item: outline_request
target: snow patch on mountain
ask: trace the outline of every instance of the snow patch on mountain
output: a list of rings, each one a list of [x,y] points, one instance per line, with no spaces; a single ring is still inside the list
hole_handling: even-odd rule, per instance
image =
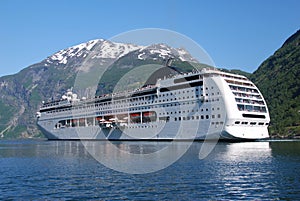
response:
[[[193,58],[189,52],[183,48],[177,48],[177,50],[179,57],[182,61],[187,61],[198,62],[200,61],[198,61],[194,58]]]
[[[141,46],[130,44],[116,43],[108,41],[105,41],[99,45],[96,49],[96,55],[92,57],[95,58],[107,58],[114,59],[119,58],[133,51],[137,50],[141,48]]]
[[[98,40],[93,40],[86,42],[88,43],[84,43],[65,49],[60,51],[56,53],[47,59],[47,60],[49,63],[53,63],[53,61],[58,61],[59,64],[65,64],[68,62],[68,58],[73,57],[79,57],[87,51],[89,51],[96,45],[98,41],[101,41],[101,39],[96,39]],[[83,51],[84,50],[86,51]]]
[[[140,60],[144,60],[148,58],[155,59],[155,56],[160,58],[165,59],[172,57],[177,57],[183,61],[190,61],[197,62],[189,53],[189,52],[182,48],[174,48],[169,46],[165,44],[155,44],[147,46],[141,46],[133,44],[119,43],[106,40],[102,39],[93,40],[62,50],[47,58],[46,60],[45,67],[49,64],[53,64],[57,65],[61,64],[65,65],[73,58],[80,58],[82,59],[90,56],[91,59],[117,59],[122,57],[134,51],[138,51],[136,57]]]

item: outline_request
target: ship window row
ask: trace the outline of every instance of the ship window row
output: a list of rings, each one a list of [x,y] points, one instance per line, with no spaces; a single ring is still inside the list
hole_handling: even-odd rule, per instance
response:
[[[124,105],[125,103],[132,102],[137,102],[135,103],[129,103],[129,106],[133,106],[147,104],[165,102],[171,101],[182,100],[192,98],[198,98],[201,96],[197,94],[194,96],[195,95],[181,97],[177,97],[165,99],[159,99],[158,98],[159,97],[167,96],[172,95],[176,95],[176,93],[177,92],[165,93],[158,96],[157,95],[153,95],[149,96],[141,97],[126,99],[121,100],[117,101],[110,101],[102,103],[97,103],[96,102],[95,107],[102,107],[101,109],[108,109],[113,105],[117,108],[128,107],[128,105]],[[73,109],[83,109],[87,107],[85,107],[73,107]],[[182,91],[182,93],[189,93],[189,90],[185,91],[187,92]],[[194,92],[193,88],[190,92]],[[104,107],[105,106],[111,106],[109,107]],[[198,89],[196,89],[194,90],[198,91]],[[180,91],[177,93],[180,94]],[[91,107],[94,107],[92,104]],[[157,98],[157,99],[159,100],[154,100]],[[201,97],[203,96],[202,94]]]
[[[156,128],[159,126],[155,125],[138,125],[134,126],[128,126],[128,128]]]
[[[193,120],[205,120],[210,119],[214,119],[217,117],[214,115],[198,115],[196,116],[184,116],[174,117],[174,121],[178,121]],[[221,118],[221,116],[222,115],[218,114],[218,118]]]
[[[189,102],[172,103],[159,105],[145,106],[141,107],[129,108],[128,107],[117,109],[119,108],[113,108],[110,106],[99,108],[98,107],[98,111],[102,111],[98,114],[109,114],[113,112],[124,112],[128,111],[128,108],[131,111],[141,110],[153,108],[161,108],[179,106],[184,106],[198,104],[198,101],[187,101]],[[71,111],[71,108],[67,108],[69,109],[53,110],[46,113],[53,113],[67,111]],[[193,112],[201,112],[205,111],[205,109],[201,108],[203,109],[191,110]],[[85,109],[87,109],[83,107],[78,107],[74,108],[73,106],[72,110]],[[221,109],[218,106],[217,110]],[[219,100],[217,97],[215,100]],[[210,108],[213,110],[216,108]],[[206,107],[206,111],[208,111],[208,110]],[[182,111],[178,111],[179,113]],[[213,98],[212,101],[214,100]],[[175,112],[176,114],[176,111]]]
[[[117,123],[116,118],[117,120],[117,116],[98,116],[96,117],[91,117],[83,118],[71,119],[61,120],[56,124],[55,125],[55,129],[62,129],[68,127],[83,127],[99,125],[101,127],[106,127],[105,123],[106,124],[110,124]],[[142,112],[137,113],[131,113],[129,116],[129,122],[134,124],[137,123],[149,123],[157,121],[157,118],[155,112]],[[190,116],[176,117],[175,116],[174,121],[176,121],[197,120],[214,119],[215,115],[201,115],[197,116]],[[128,123],[125,119],[127,119],[128,118],[126,114],[122,114],[118,116],[121,120],[120,122],[124,121],[124,125]],[[159,121],[169,121],[171,117],[167,116],[163,116],[158,118]],[[128,127],[131,128],[142,128],[144,127],[138,126],[139,127],[134,126]],[[215,122],[211,124],[223,124],[223,122]],[[144,128],[151,128],[149,127],[149,125],[145,125]],[[222,117],[220,116],[222,115],[218,114],[218,118]],[[154,127],[152,124],[152,128]]]
[[[48,102],[43,104],[42,107],[42,108],[47,107],[58,106],[61,101],[62,100],[53,100],[55,101]]]
[[[253,122],[239,121],[235,121],[235,125],[250,125],[254,126],[255,125],[262,126],[267,125],[265,126],[269,125],[269,123],[261,122]]]
[[[192,105],[197,104],[197,101],[188,101],[190,102],[173,103],[158,105],[145,106],[141,107],[137,107],[129,108],[130,111],[141,110],[153,108],[161,108],[177,106]],[[127,107],[123,109],[116,109],[109,107],[108,107],[105,109],[99,108],[99,111],[111,111],[111,110],[115,112],[116,111],[120,112],[123,111],[127,111],[128,109],[128,107]],[[214,108],[211,109],[214,110]],[[217,108],[218,110],[220,109],[218,108]],[[203,109],[200,110],[203,111]],[[198,113],[198,110],[197,111]]]
[[[250,94],[242,93],[233,92],[234,95],[238,97],[243,97],[250,98],[261,99],[263,98],[259,95]]]
[[[119,106],[111,104],[112,103],[104,103],[103,105],[97,104],[94,106],[98,107],[97,110],[98,111],[107,111],[111,110],[118,111],[124,111],[128,110],[128,105]],[[184,105],[190,105],[195,104],[199,102],[203,103],[204,100],[202,99],[200,100],[189,101],[185,102],[164,104],[151,106],[152,108],[169,107]],[[88,106],[85,106],[75,107],[63,109],[58,109],[49,111],[46,113],[55,113],[68,111],[75,110],[81,110],[94,109],[96,108],[92,105]],[[219,98],[213,98],[209,100],[207,98],[206,101],[207,102],[219,101]],[[136,106],[143,105],[145,104],[129,104],[129,106]],[[169,99],[166,99],[166,101],[158,101],[158,103],[165,102],[169,101]],[[137,107],[139,108],[131,109],[132,110],[138,110],[144,107]],[[149,106],[145,106],[145,108],[147,107],[151,107]],[[171,102],[173,100],[171,99],[170,99]],[[184,99],[181,100],[185,100],[185,97]],[[157,101],[154,102],[157,103]],[[188,95],[187,98],[189,97]]]
[[[77,118],[79,119],[74,119],[60,120],[57,124],[56,123],[54,128],[56,129],[60,129],[68,127],[83,127],[90,126],[94,125],[94,121],[93,118]]]
[[[171,95],[171,96],[174,95],[179,94],[183,93],[181,94],[190,93],[194,93],[196,90],[198,93],[199,89],[200,88],[195,88],[195,91],[193,88],[190,90],[184,90],[176,92],[177,91],[173,92],[163,92],[157,96],[159,97],[163,97]],[[202,90],[202,86],[201,89],[199,90]]]
[[[245,99],[235,98],[236,102],[241,103],[246,103],[253,104],[264,105],[264,102],[263,101],[259,101],[255,100]]]
[[[203,95],[198,95],[197,93],[194,97],[194,95],[188,96],[170,98],[162,99],[156,99],[156,100],[152,97],[153,98],[149,97],[141,98],[136,98],[130,99],[130,102],[136,102],[134,103],[130,103],[129,102],[129,106],[133,106],[147,104],[157,103],[173,101],[179,100],[199,98],[200,96],[203,97]],[[121,101],[123,102],[110,102],[98,104],[95,104],[96,107],[101,107],[104,109],[108,109],[108,107],[102,107],[105,106],[115,105],[116,108],[120,108],[125,106],[127,107],[128,105],[122,105],[122,103],[126,103],[126,101]],[[159,95],[159,97],[164,96],[164,93],[163,95]],[[140,102],[143,101],[145,102]],[[167,97],[167,94],[166,95]]]
[[[216,95],[220,95],[220,92],[217,92]],[[216,94],[214,93],[210,94],[213,96]],[[207,93],[207,95],[208,95],[208,94]]]
[[[74,106],[69,108],[52,110],[47,112],[48,113],[62,112],[66,111],[75,110],[79,110],[94,109],[95,107],[99,108],[97,110],[103,111],[104,110],[108,110],[122,108],[128,108],[128,104],[120,105],[116,105],[110,101],[111,102],[107,102],[99,104],[83,106]],[[187,96],[183,97],[180,97],[172,99],[172,98],[169,99],[157,100],[149,102],[143,102],[138,104],[138,103],[132,104],[134,103],[129,104],[129,106],[133,106],[144,105],[154,103],[162,103],[172,101],[182,100],[189,99],[194,99],[195,97],[195,96]],[[165,104],[159,107],[165,107],[181,105],[189,104],[189,102],[184,103],[183,101],[183,103]],[[219,98],[214,98],[210,99],[205,99],[206,102],[210,102],[219,101]],[[204,101],[204,97],[201,97],[200,101],[202,102]],[[195,101],[191,101],[190,103],[195,105]],[[196,95],[196,97],[197,98],[199,98],[199,95]]]
[[[231,75],[223,74],[219,74],[223,77],[225,77],[233,79],[243,80],[248,81],[248,79],[243,77],[239,77]]]
[[[222,125],[225,123],[223,121],[219,122],[213,122],[212,120],[211,125],[217,125],[215,126]]]
[[[242,82],[231,80],[225,79],[226,82],[232,84],[246,86],[254,87],[255,86],[251,83],[248,83]]]
[[[238,110],[241,111],[256,112],[261,112],[266,113],[267,111],[266,112],[266,107],[262,106],[245,105],[241,104],[237,104]]]
[[[64,109],[54,109],[46,112],[49,114],[50,113],[55,113],[62,112],[71,111],[71,108],[68,108]]]
[[[131,111],[136,110],[141,110],[146,109],[155,108],[170,107],[183,105],[196,104],[196,101],[192,101],[190,102],[186,102],[176,103],[172,103],[160,105],[153,105],[149,106],[137,107],[130,108]],[[119,111],[119,110],[114,110],[114,108],[109,107],[105,109],[100,108],[102,109],[99,111],[104,110],[110,110]],[[128,107],[124,107],[126,108],[124,110],[128,109]],[[123,110],[120,110],[120,112],[121,111]],[[132,106],[134,106],[133,104]]]
[[[187,113],[187,114],[191,113],[200,112],[200,110],[196,109],[192,109],[194,110],[184,110],[180,111],[180,109],[177,113],[177,111],[165,112],[160,112],[159,115],[166,115],[179,114],[183,114]],[[216,114],[218,115],[213,114],[212,117],[213,118],[221,118],[221,114]],[[208,111],[210,110],[207,108],[205,109],[201,109],[201,112]],[[214,108],[213,109],[214,111]],[[219,111],[219,108],[218,109]]]
[[[199,95],[195,95],[197,96],[188,96],[171,98],[169,99],[170,98],[165,99],[153,100],[149,102],[145,102],[133,103],[129,104],[129,106],[135,106],[147,104],[160,103],[162,103],[174,101],[182,100],[199,98]],[[219,101],[219,98],[215,98],[217,99],[213,99],[210,101]],[[201,102],[203,102],[203,95],[201,95]],[[208,102],[208,101],[209,100],[205,101]],[[125,106],[127,106],[126,104]]]
[[[61,129],[67,127],[83,127],[99,125],[102,128],[107,128],[107,125],[116,127],[120,126],[124,126],[130,123],[136,124],[137,123],[149,123],[157,121],[157,119],[156,112],[152,111],[146,111],[144,112],[140,112],[127,114],[111,115],[93,117],[81,118],[70,119],[62,120],[55,124],[55,129]],[[165,119],[169,120],[169,117]]]
[[[230,85],[229,84],[230,89],[236,91],[246,92],[251,93],[258,93],[258,90],[256,89],[249,88],[236,86]]]

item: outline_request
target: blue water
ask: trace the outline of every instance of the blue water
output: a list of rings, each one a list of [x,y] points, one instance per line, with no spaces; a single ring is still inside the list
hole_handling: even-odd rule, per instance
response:
[[[255,142],[235,143],[218,143],[208,157],[202,160],[198,159],[199,151],[204,142],[194,142],[182,158],[168,167],[157,172],[137,175],[122,173],[108,168],[97,161],[88,153],[80,141],[17,140],[12,141],[0,141],[0,200],[133,200],[295,200],[300,199],[300,141],[292,141]],[[159,143],[153,142],[133,142],[127,143],[116,142],[117,146],[125,145],[137,147],[141,150],[153,152]],[[176,142],[177,150],[184,146],[184,142]],[[104,147],[106,142],[93,142],[101,143]],[[156,164],[164,161],[155,161]]]

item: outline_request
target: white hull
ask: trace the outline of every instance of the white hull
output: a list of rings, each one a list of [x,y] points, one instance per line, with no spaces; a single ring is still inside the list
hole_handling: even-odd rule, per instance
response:
[[[264,139],[269,137],[267,128],[248,128],[240,129],[230,128],[220,130],[219,128],[213,129],[214,128],[208,129],[207,126],[201,126],[197,129],[183,129],[179,130],[173,129],[179,126],[177,126],[170,124],[169,126],[165,126],[165,128],[159,132],[152,130],[148,128],[131,130],[127,130],[125,131],[119,128],[103,129],[98,126],[94,126],[78,128],[65,128],[58,131],[54,130],[48,130],[40,126],[39,127],[42,131],[45,136],[50,140],[203,140],[207,139],[212,140],[251,140]],[[133,135],[132,133],[136,133],[137,131],[140,135],[139,139],[135,136],[138,134]]]

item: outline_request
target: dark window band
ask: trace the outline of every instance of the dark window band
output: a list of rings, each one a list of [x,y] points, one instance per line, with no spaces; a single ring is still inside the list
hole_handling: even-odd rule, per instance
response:
[[[160,92],[165,92],[175,90],[189,88],[198,86],[202,86],[203,85],[203,81],[198,81],[200,82],[195,82],[187,84],[177,85],[178,86],[173,86],[162,88],[161,87]]]
[[[242,114],[243,117],[248,118],[259,118],[264,119],[267,117],[264,115],[250,114]]]

